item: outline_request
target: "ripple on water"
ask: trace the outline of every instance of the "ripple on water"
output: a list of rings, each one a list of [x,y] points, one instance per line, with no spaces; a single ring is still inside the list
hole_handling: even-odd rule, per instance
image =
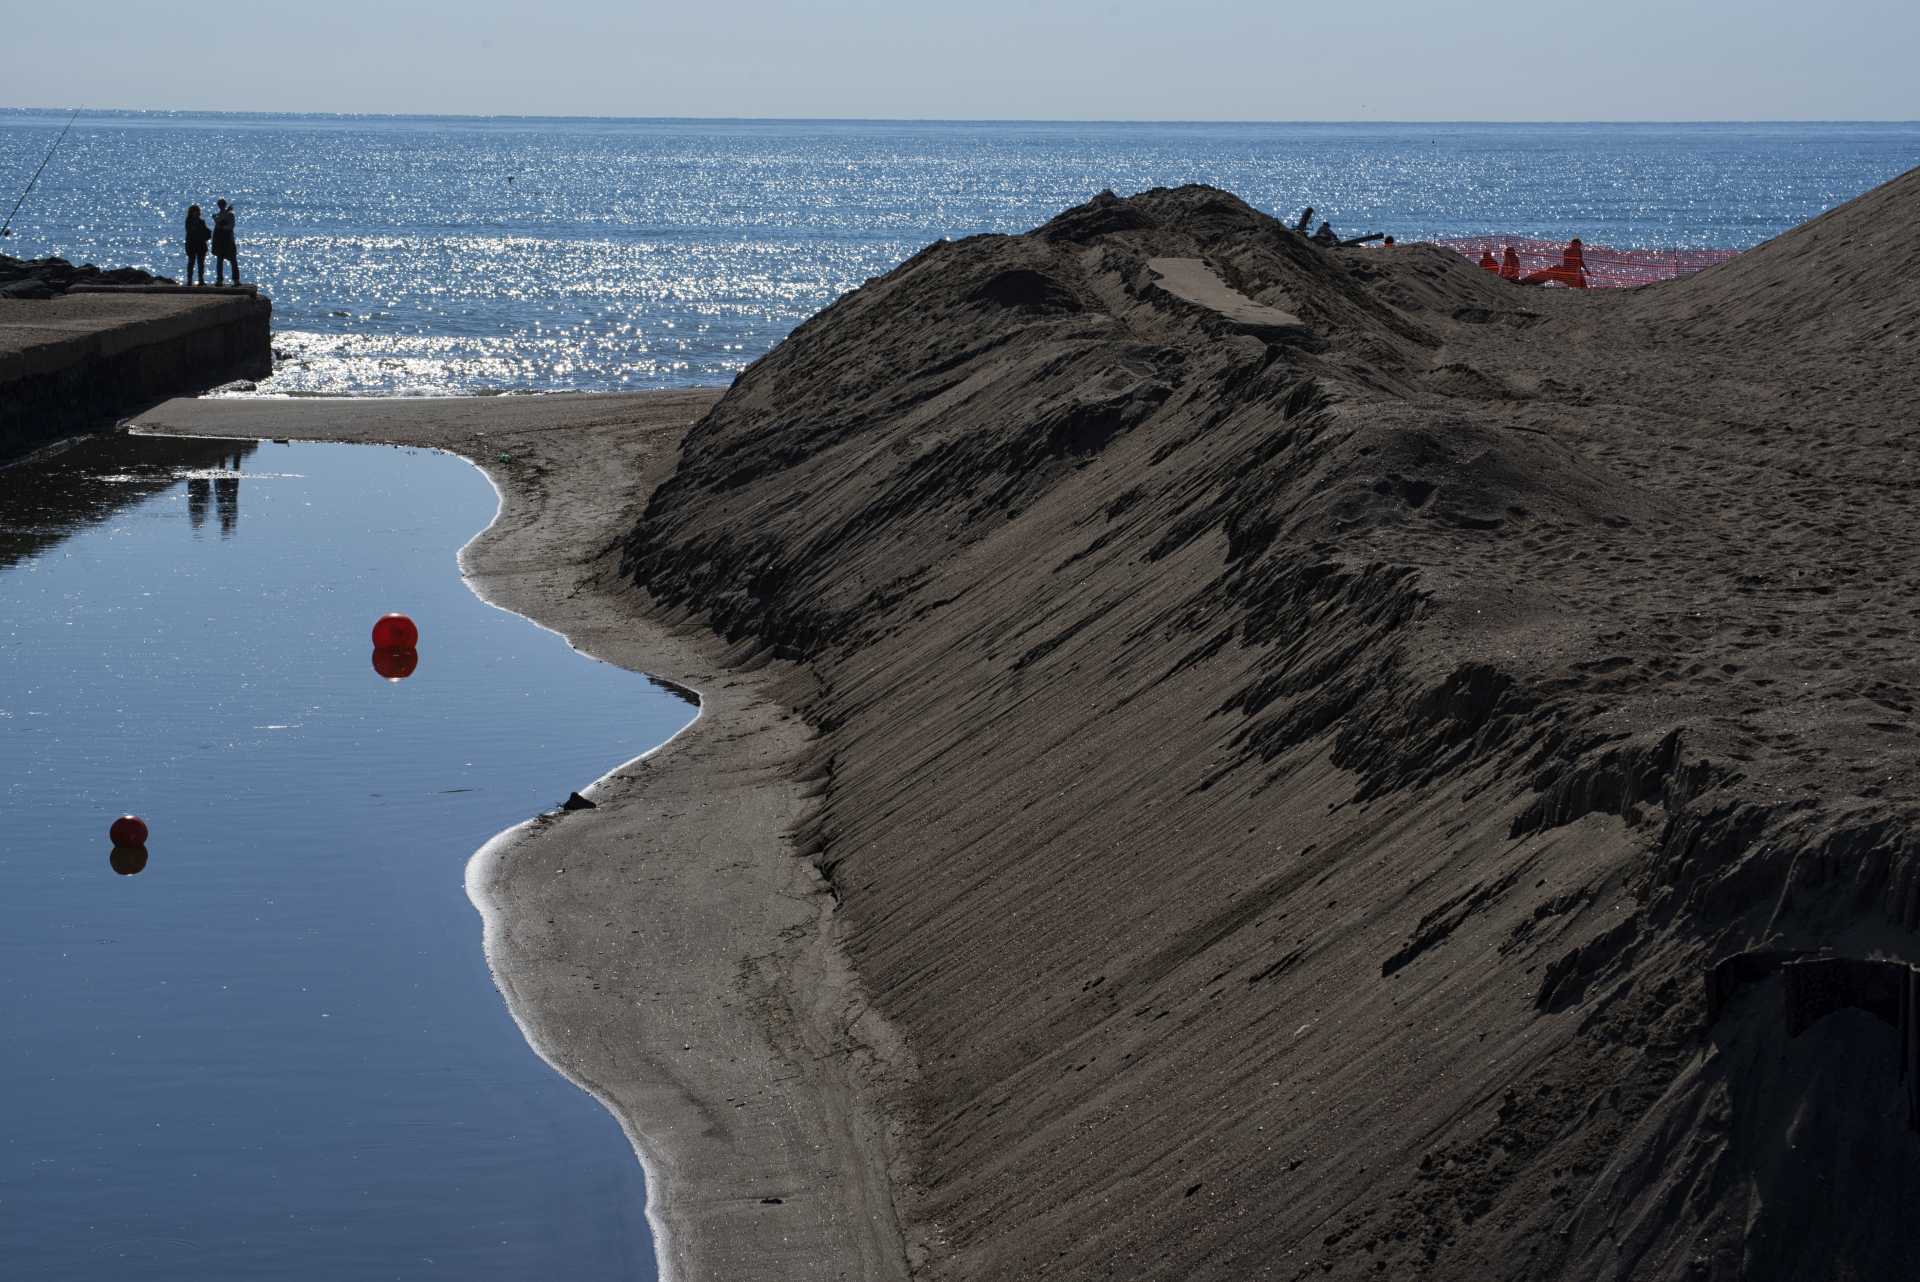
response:
[[[178,270],[178,225],[187,200],[232,197],[240,209],[242,267],[273,294],[281,365],[262,390],[295,393],[452,393],[723,384],[826,303],[941,237],[1024,230],[1099,192],[1206,181],[1286,216],[1311,203],[1344,231],[1387,230],[1403,240],[1497,234],[1633,248],[1746,247],[1920,163],[1920,124],[1630,125],[1259,125],[461,120],[86,113],[36,191],[11,252]],[[0,172],[30,172],[66,117],[0,109]]]

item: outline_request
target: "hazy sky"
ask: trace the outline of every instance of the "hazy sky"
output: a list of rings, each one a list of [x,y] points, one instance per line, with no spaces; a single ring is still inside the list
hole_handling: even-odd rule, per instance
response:
[[[1629,0],[1583,5],[1450,0],[984,0],[935,6],[908,0],[709,0],[662,4],[647,0],[330,0],[326,3],[150,0],[0,0],[0,106],[646,116],[1340,120],[1912,119],[1920,116],[1920,4],[1912,0]]]

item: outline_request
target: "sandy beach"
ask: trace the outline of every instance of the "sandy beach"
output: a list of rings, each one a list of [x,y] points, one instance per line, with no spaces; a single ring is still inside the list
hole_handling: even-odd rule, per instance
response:
[[[138,430],[182,435],[287,438],[432,447],[463,455],[485,469],[503,496],[499,517],[463,551],[463,568],[484,598],[563,633],[582,652],[698,691],[700,717],[667,746],[583,789],[598,808],[536,819],[500,837],[469,870],[469,891],[488,916],[488,956],[513,1011],[536,1050],[615,1113],[644,1159],[663,1278],[898,1279],[907,1275],[885,1167],[886,1125],[866,1100],[893,1078],[891,1041],[870,1014],[839,953],[831,898],[811,864],[795,856],[792,832],[817,805],[818,784],[804,781],[813,736],[781,700],[782,672],[650,609],[612,575],[611,550],[675,459],[680,436],[717,393],[669,392],[632,395],[390,400],[177,400],[137,418]]]
[[[1917,171],[1700,276],[1635,292],[1520,289],[1435,246],[1325,251],[1226,193],[1199,187],[1093,199],[1028,234],[939,242],[829,307],[743,373],[726,394],[424,402],[174,402],[139,420],[148,430],[413,442],[461,451],[497,477],[507,504],[467,560],[478,589],[604,657],[700,690],[703,717],[668,748],[601,783],[595,810],[535,822],[481,867],[495,967],[535,1046],[623,1117],[649,1161],[674,1277],[1001,1277],[1773,1279],[1910,1276],[1920,1242],[1902,1208],[1920,1192],[1920,1137],[1908,1123],[1915,1023],[1871,985],[1907,981],[1920,912],[1911,484]],[[1810,1008],[1796,967],[1824,956],[1861,965]]]
[[[1091,200],[1031,232],[938,243],[824,311],[745,373],[694,431],[625,547],[624,569],[655,597],[804,663],[819,685],[798,701],[832,753],[829,789],[806,846],[834,884],[853,966],[922,1067],[905,1105],[913,1174],[899,1205],[936,1247],[921,1277],[1789,1279],[1913,1274],[1920,1244],[1900,1200],[1920,1193],[1920,1138],[1907,1125],[1905,1016],[1863,988],[1818,1019],[1795,1016],[1795,982],[1749,961],[1824,949],[1904,983],[1920,910],[1913,716],[1916,552],[1908,508],[1920,174],[1914,172],[1714,269],[1639,291],[1521,289],[1436,246],[1323,251],[1231,195],[1202,186]],[[1710,976],[1753,978],[1709,1004]]]

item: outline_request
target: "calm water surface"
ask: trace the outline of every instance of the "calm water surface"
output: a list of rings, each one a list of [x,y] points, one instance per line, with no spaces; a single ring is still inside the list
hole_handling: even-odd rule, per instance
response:
[[[496,496],[476,469],[449,456],[349,446],[119,440],[94,440],[39,466],[0,471],[0,1028],[0,1276],[23,1279],[616,1279],[653,1277],[641,1171],[616,1122],[530,1052],[488,977],[478,919],[463,892],[464,861],[482,842],[680,728],[693,708],[642,677],[578,656],[558,637],[478,600],[457,574],[455,550],[491,518]],[[391,683],[370,668],[369,623],[395,607],[413,614],[424,631],[417,672]],[[124,810],[152,824],[146,867],[130,876],[111,868],[105,827]]]
[[[1099,192],[1207,181],[1287,216],[1312,203],[1346,233],[1379,230],[1407,239],[1499,233],[1627,247],[1748,247],[1920,163],[1920,124],[1524,125],[1448,124],[1152,124],[595,120],[83,113],[22,213],[8,251],[178,271],[184,206],[224,196],[238,203],[243,271],[274,295],[281,362],[268,390],[378,393],[570,388],[596,390],[723,383],[825,304],[941,237],[1025,230]],[[0,110],[0,190],[19,191],[66,120],[64,114]]]

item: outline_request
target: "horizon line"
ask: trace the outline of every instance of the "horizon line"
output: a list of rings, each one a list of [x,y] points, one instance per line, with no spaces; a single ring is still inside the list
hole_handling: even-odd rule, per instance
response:
[[[78,107],[68,106],[0,106],[0,114],[106,116],[303,117],[340,120],[432,120],[554,122],[592,121],[630,123],[707,124],[995,125],[1207,125],[1278,126],[1321,125],[1404,126],[1651,125],[1920,125],[1920,119],[1880,118],[1818,118],[1814,117],[1662,119],[1653,118],[1349,119],[1329,117],[1289,119],[1222,118],[1042,117],[835,116],[677,116],[385,111],[276,110],[187,108]]]

